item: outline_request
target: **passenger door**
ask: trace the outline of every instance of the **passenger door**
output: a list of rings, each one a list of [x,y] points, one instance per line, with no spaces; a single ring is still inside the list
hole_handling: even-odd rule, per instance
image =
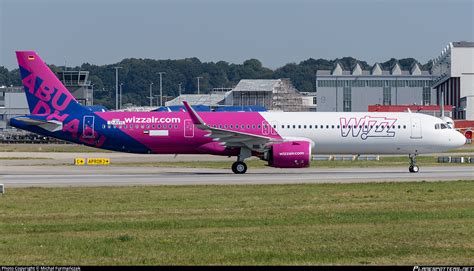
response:
[[[190,138],[194,137],[194,125],[191,119],[185,119],[184,122],[184,137],[186,138]]]
[[[84,116],[83,119],[83,127],[82,134],[83,138],[93,138],[95,137],[94,126],[95,117],[93,116]]]

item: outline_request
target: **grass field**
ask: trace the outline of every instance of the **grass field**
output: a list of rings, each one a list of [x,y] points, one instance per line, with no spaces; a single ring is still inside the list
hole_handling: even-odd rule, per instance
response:
[[[435,182],[360,184],[245,185],[237,186],[165,186],[74,188],[11,188],[0,200],[0,265],[51,265],[95,265],[122,264],[126,265],[227,264],[405,264],[473,265],[474,261],[474,186],[471,181]]]

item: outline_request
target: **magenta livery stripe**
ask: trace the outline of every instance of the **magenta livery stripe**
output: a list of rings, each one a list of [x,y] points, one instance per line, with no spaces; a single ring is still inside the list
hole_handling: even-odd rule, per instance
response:
[[[189,153],[199,153],[201,150],[210,151],[215,154],[221,154],[228,151],[221,145],[206,136],[209,132],[199,129],[193,125],[193,121],[187,112],[97,112],[96,115],[102,118],[113,129],[117,129],[128,135],[148,148],[154,153]],[[221,129],[246,133],[280,139],[281,137],[267,122],[259,112],[199,112],[199,115],[207,125]],[[153,132],[161,136],[152,136],[149,131],[166,131],[161,133]]]

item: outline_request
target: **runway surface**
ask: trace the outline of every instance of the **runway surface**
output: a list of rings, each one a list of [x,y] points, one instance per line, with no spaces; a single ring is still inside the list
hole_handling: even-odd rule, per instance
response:
[[[272,168],[258,169],[250,169],[245,175],[236,175],[226,169],[166,168],[138,167],[106,167],[38,166],[10,166],[0,168],[0,182],[7,187],[45,187],[68,186],[111,186],[134,185],[193,185],[216,184],[222,185],[235,184],[284,184],[307,183],[350,183],[383,182],[420,181],[435,181],[474,180],[474,167],[467,166],[423,167],[418,174],[409,173],[406,168],[326,168],[290,169],[276,169]]]

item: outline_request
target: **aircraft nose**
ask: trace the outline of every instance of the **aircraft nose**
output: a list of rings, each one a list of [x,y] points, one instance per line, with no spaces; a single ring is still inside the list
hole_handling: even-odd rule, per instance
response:
[[[454,148],[462,147],[462,146],[466,144],[466,140],[467,140],[465,136],[461,133],[456,131],[452,131],[454,132],[452,137],[451,139],[451,143]]]

